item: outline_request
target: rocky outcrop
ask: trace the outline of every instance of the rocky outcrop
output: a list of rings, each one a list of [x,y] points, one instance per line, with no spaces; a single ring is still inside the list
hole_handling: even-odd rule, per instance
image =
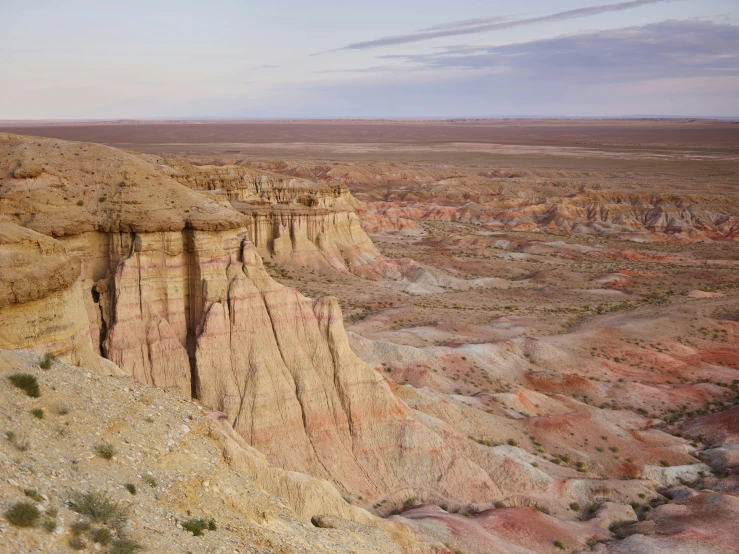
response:
[[[346,186],[340,183],[322,184],[298,178],[285,177],[274,173],[232,165],[228,166],[196,166],[177,159],[146,157],[154,161],[172,178],[192,189],[202,191],[224,204],[244,214],[248,236],[261,256],[272,258],[281,265],[297,265],[318,268],[331,268],[343,272],[351,272],[366,278],[400,279],[400,272],[396,264],[381,255],[362,228],[355,209],[361,205],[353,197]]]

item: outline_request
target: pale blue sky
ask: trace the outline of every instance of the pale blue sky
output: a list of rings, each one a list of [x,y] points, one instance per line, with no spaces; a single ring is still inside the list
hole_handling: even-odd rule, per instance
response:
[[[0,119],[211,117],[413,117],[434,116],[679,114],[739,116],[739,2],[735,0],[526,0],[376,0],[372,2],[275,0],[269,3],[246,0],[127,0],[0,0]]]

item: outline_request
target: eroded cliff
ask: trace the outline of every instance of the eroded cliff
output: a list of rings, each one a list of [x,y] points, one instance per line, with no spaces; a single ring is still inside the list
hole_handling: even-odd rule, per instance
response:
[[[23,298],[0,310],[0,325],[13,327],[14,334],[4,337],[3,348],[33,348],[41,352],[50,351],[103,372],[123,371],[143,383],[175,389],[222,413],[237,432],[278,466],[332,481],[343,492],[368,503],[383,498],[404,498],[412,495],[452,498],[462,502],[484,501],[503,491],[545,491],[552,481],[530,465],[504,453],[485,451],[448,423],[412,409],[396,398],[383,378],[355,355],[349,346],[335,298],[310,299],[273,281],[264,269],[247,215],[171,179],[170,172],[134,155],[101,146],[3,135],[0,139],[2,209],[14,234],[32,234],[50,255],[41,262],[72,267],[60,283],[47,283],[44,299]],[[57,322],[49,332],[39,332],[27,314],[39,312]],[[12,257],[13,244],[2,244],[2,256]]]

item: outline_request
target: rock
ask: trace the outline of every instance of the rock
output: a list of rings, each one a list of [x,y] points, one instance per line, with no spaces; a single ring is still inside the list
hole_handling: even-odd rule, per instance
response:
[[[700,457],[702,461],[713,468],[721,469],[722,470],[735,468],[739,467],[739,444],[734,444],[723,447],[705,450],[700,453]]]
[[[656,482],[660,488],[667,488],[684,483],[693,483],[701,478],[701,473],[706,474],[710,473],[710,467],[704,464],[689,465],[665,467],[646,465],[642,471],[642,478]]]
[[[629,505],[610,502],[604,502],[599,507],[595,514],[594,521],[595,519],[601,528],[608,529],[613,525],[625,522],[636,522],[638,519],[634,509]]]

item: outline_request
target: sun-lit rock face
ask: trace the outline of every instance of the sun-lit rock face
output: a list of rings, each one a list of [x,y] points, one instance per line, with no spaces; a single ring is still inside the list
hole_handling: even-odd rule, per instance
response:
[[[354,210],[360,205],[353,197],[346,186],[340,183],[322,184],[298,178],[285,177],[274,173],[237,166],[195,166],[181,160],[152,157],[170,177],[195,190],[203,191],[226,206],[230,206],[245,216],[250,239],[261,256],[271,258],[283,265],[298,265],[318,268],[329,267],[341,272],[351,272],[366,278],[400,278],[400,271],[396,264],[382,256],[366,234]]]

